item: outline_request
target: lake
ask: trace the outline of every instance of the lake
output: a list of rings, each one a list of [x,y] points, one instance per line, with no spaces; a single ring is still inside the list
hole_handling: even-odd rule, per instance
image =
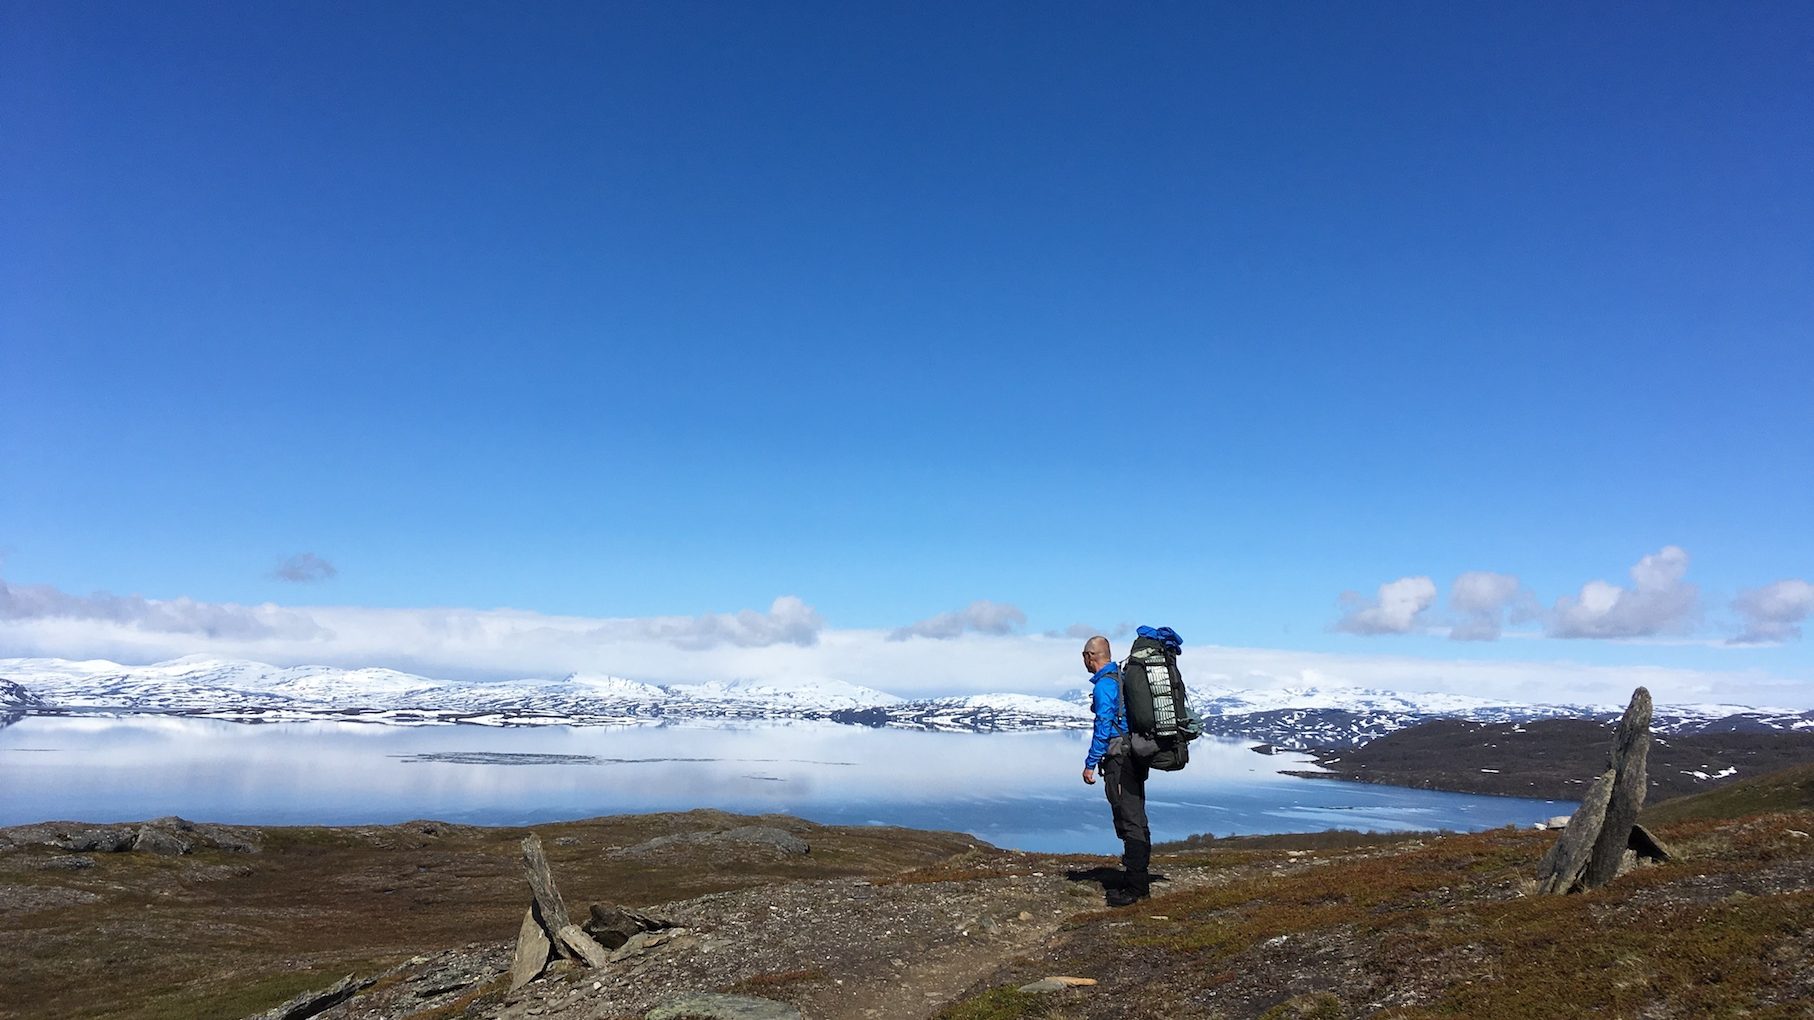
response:
[[[990,734],[921,732],[818,723],[501,728],[470,726],[397,727],[327,722],[252,725],[180,716],[29,717],[0,731],[0,826],[56,819],[113,822],[177,814],[194,820],[246,824],[384,824],[420,818],[493,825],[708,807],[740,812],[785,812],[827,824],[887,824],[968,832],[999,846],[1040,851],[1118,853],[1100,785],[1086,788],[1079,775],[1089,734],[1079,731]],[[1277,771],[1313,767],[1296,755],[1257,755],[1244,744],[1204,738],[1193,744],[1191,765],[1180,773],[1154,773],[1147,790],[1156,842],[1208,831],[1218,836],[1347,828],[1377,831],[1420,829],[1476,830],[1535,821],[1574,810],[1573,803],[1457,794],[1291,777]]]

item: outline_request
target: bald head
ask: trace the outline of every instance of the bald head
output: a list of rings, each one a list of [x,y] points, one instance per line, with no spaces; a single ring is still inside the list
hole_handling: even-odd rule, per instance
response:
[[[1098,635],[1088,639],[1083,649],[1083,659],[1086,670],[1092,675],[1113,661],[1111,647],[1106,637]]]

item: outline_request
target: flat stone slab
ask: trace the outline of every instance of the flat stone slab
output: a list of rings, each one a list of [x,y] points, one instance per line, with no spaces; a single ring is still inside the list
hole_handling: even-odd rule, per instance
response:
[[[1095,979],[1067,976],[1049,976],[1022,986],[1018,990],[1028,993],[1046,993],[1062,991],[1069,988],[1093,986],[1097,983]]]
[[[650,950],[673,941],[687,934],[689,930],[682,928],[673,928],[660,931],[651,931],[639,932],[618,948],[609,954],[608,962],[617,962],[646,953]]]
[[[559,942],[589,966],[594,967],[604,966],[609,961],[610,953],[577,925],[569,924],[556,933]]]
[[[511,965],[511,980],[510,989],[514,991],[527,984],[541,974],[547,963],[552,947],[549,939],[535,916],[535,909],[532,905],[526,912],[520,927],[519,937]]]
[[[710,993],[695,993],[667,999],[646,1014],[646,1020],[675,1020],[698,1017],[713,1020],[803,1020],[801,1012],[794,1006],[776,1001],[752,997]]]

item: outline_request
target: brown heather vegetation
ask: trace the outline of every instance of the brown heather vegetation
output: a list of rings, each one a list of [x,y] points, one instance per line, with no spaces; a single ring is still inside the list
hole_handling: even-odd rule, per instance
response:
[[[250,854],[204,849],[177,858],[138,853],[92,853],[94,867],[79,871],[45,870],[44,862],[64,852],[42,842],[48,829],[77,830],[83,825],[21,827],[0,845],[0,1018],[82,1017],[184,1020],[242,1017],[349,973],[375,974],[416,954],[514,936],[527,900],[518,844],[529,830],[414,822],[395,826],[350,828],[266,827],[261,852]],[[949,858],[973,842],[957,834],[874,827],[820,828],[791,818],[762,821],[810,831],[811,855],[757,857],[726,867],[676,867],[657,859],[608,852],[656,837],[750,822],[718,811],[609,817],[534,827],[566,889],[614,891],[622,903],[641,906],[755,885],[842,876],[884,876]]]
[[[1167,856],[1168,871],[1225,868],[1225,883],[1157,897],[1136,911],[1101,912],[1077,918],[1040,958],[1019,961],[941,1015],[948,1020],[1139,1017],[1342,1018],[1537,1018],[1572,1017],[1804,1019],[1814,1015],[1814,837],[1814,768],[1802,768],[1668,803],[1645,817],[1681,855],[1672,863],[1639,869],[1592,893],[1570,896],[1530,896],[1536,864],[1556,833],[1504,829],[1475,834],[1378,839],[1370,850],[1344,836],[1342,849],[1299,850],[1285,861],[1226,840]],[[1043,973],[1084,973],[1103,979],[1097,987],[1038,997],[1015,989]]]
[[[1295,1020],[1575,1017],[1781,1020],[1814,1016],[1814,774],[1802,768],[1659,805],[1644,817],[1679,855],[1584,895],[1531,896],[1536,864],[1556,833],[1504,829],[1466,835],[1325,833],[1171,844],[1155,862],[1170,878],[1140,907],[1104,911],[1092,882],[1104,858],[998,852],[953,834],[820,826],[769,817],[811,841],[812,853],[699,862],[611,852],[661,835],[749,823],[715,812],[623,817],[536,827],[570,901],[610,898],[641,908],[735,888],[744,917],[780,908],[790,919],[743,944],[724,926],[705,963],[669,955],[617,974],[617,993],[665,974],[699,989],[789,1000],[815,1018],[940,1016],[949,1020],[1172,1018]],[[43,870],[55,850],[28,840],[0,846],[0,882],[16,908],[0,914],[0,1015],[12,1017],[240,1017],[351,972],[383,976],[371,992],[323,1019],[408,1016],[421,1020],[520,1015],[628,1020],[642,1012],[588,999],[591,979],[539,981],[518,994],[487,978],[433,1002],[408,1007],[409,958],[463,947],[468,959],[505,958],[527,896],[514,849],[523,832],[418,823],[377,829],[266,829],[262,854],[98,854],[87,871]],[[998,911],[999,927],[957,938],[951,930],[883,923],[909,903],[961,903]],[[1100,984],[1044,995],[1018,987],[1051,974],[1089,976]],[[827,950],[791,955],[787,941],[817,932]],[[876,899],[846,901],[861,876]],[[710,924],[723,905],[687,908]]]

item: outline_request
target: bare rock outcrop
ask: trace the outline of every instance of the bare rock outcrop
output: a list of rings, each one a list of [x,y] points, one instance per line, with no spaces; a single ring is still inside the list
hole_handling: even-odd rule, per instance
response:
[[[796,834],[774,826],[738,826],[726,829],[680,833],[661,836],[627,847],[617,849],[614,853],[625,856],[653,856],[676,850],[714,852],[740,857],[761,854],[784,857],[810,854],[810,843]]]

